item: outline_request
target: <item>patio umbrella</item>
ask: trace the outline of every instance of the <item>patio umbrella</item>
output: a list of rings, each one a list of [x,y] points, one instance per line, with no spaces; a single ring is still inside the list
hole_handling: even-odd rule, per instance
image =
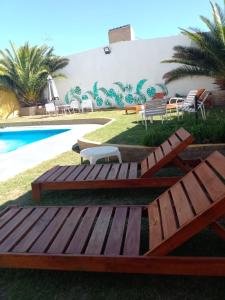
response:
[[[48,98],[49,102],[56,100],[59,100],[59,97],[57,89],[54,81],[51,75],[48,75],[47,79],[48,83]]]

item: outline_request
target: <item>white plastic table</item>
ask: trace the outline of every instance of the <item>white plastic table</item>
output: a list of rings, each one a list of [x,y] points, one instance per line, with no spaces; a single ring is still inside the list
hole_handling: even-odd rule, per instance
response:
[[[104,158],[108,158],[112,156],[116,156],[121,164],[122,162],[121,155],[119,150],[117,147],[113,146],[100,146],[98,147],[93,147],[85,149],[80,151],[81,161],[83,160],[81,159],[86,159],[90,161],[90,164],[95,164],[98,159]]]

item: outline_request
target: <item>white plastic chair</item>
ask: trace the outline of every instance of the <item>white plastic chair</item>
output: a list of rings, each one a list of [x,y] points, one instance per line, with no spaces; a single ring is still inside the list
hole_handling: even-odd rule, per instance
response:
[[[77,109],[79,113],[81,110],[81,106],[79,101],[77,100],[72,100],[70,104],[70,106],[73,112],[75,112]]]
[[[142,121],[144,121],[145,127],[147,131],[147,120],[150,119],[150,122],[153,123],[153,117],[156,116],[161,116],[161,120],[163,124],[164,118],[165,115],[167,119],[167,108],[166,110],[167,101],[164,99],[153,99],[151,101],[147,102],[146,102],[144,110],[140,111],[140,114],[142,118]]]
[[[52,102],[50,103],[46,103],[45,106],[46,113],[49,114],[53,113],[57,115],[58,114],[58,110],[54,103]]]
[[[82,100],[81,105],[82,114],[84,111],[84,109],[90,109],[93,113],[93,104],[91,100],[90,99],[86,100]]]

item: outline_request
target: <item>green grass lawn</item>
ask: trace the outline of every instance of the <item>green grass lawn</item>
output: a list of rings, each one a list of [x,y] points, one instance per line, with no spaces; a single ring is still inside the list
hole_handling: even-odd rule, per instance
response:
[[[41,299],[50,300],[78,299],[83,300],[110,300],[117,299],[126,300],[130,299],[141,300],[194,299],[224,299],[225,291],[225,278],[201,277],[168,276],[113,274],[51,271],[0,269],[0,299],[20,300],[37,300]],[[64,191],[53,192],[49,191],[44,193],[41,205],[70,205],[103,204],[147,204],[161,193],[163,189],[145,189],[139,190],[131,189],[129,190]],[[0,183],[0,202],[1,208],[7,205],[29,205],[34,204],[31,198],[31,192],[30,183],[39,175],[56,164],[73,164],[80,163],[80,155],[70,151],[58,156],[18,175],[4,183]],[[124,111],[117,111],[83,114],[82,117],[103,116],[116,118],[116,122],[93,133],[88,134],[88,138],[104,142],[116,141],[122,143],[140,144],[145,132],[144,127],[136,122],[136,114],[124,115]],[[216,237],[210,230],[206,230],[175,251],[181,255],[225,255],[225,242]],[[72,120],[78,115],[68,115],[58,119],[52,117],[53,121],[62,120]],[[25,118],[24,122],[37,124],[41,119]],[[13,120],[13,124],[19,124],[17,120]]]

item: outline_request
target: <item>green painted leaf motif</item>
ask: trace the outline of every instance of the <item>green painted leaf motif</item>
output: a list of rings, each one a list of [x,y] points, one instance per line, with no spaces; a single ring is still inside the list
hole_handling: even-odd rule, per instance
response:
[[[124,104],[122,100],[123,98],[122,99],[121,95],[116,95],[115,98],[115,102],[118,106],[122,108],[123,106],[124,108]]]
[[[132,104],[134,101],[133,95],[131,94],[127,94],[129,95],[125,96],[125,100],[127,103]]]
[[[126,87],[126,91],[130,93],[132,92],[133,88],[131,84],[127,84]]]
[[[111,97],[111,98],[116,96],[116,93],[114,89],[112,87],[108,92],[108,96]]]
[[[156,93],[156,89],[153,87],[149,87],[147,90],[147,94],[149,97],[153,97]]]
[[[100,97],[96,97],[96,103],[98,107],[101,107],[103,103],[103,99]]]
[[[123,93],[124,91],[125,93],[126,88],[126,84],[125,86],[122,82],[114,82],[113,84],[117,85]]]
[[[145,82],[147,81],[147,79],[143,79],[139,81],[136,87],[136,92],[137,94],[141,94],[141,91]]]
[[[76,95],[72,95],[70,102],[75,99],[79,101],[80,103],[81,101],[81,100],[80,96]]]
[[[69,92],[67,92],[64,99],[64,103],[69,104],[70,103],[69,96]]]
[[[93,86],[93,90],[94,98],[96,99],[98,96],[98,86],[97,88],[98,81],[96,81]]]
[[[108,90],[106,88],[102,87],[97,90],[101,91],[104,95],[108,96]]]
[[[74,92],[78,95],[82,94],[81,93],[81,88],[78,86],[76,86]]]
[[[93,99],[94,101],[95,99],[95,97],[93,92],[91,91],[87,91],[86,94],[90,95]]]
[[[88,96],[86,95],[82,95],[82,100],[87,100],[88,98]]]
[[[112,105],[109,99],[106,99],[104,104],[109,107],[113,106]]]

